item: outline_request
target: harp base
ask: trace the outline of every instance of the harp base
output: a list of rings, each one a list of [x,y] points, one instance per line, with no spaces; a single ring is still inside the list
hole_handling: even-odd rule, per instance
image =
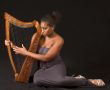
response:
[[[17,82],[24,83],[28,83],[28,80],[24,80],[23,78],[20,78],[18,73],[16,73],[15,76],[15,81]]]

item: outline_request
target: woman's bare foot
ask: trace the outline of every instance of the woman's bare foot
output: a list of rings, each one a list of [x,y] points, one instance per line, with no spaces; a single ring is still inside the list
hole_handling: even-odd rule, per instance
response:
[[[75,76],[74,78],[79,79],[85,79],[85,77],[81,75],[77,75],[79,76]]]
[[[105,84],[103,80],[101,79],[88,79],[88,80],[90,83],[91,84],[94,86],[96,86],[100,87],[105,86]]]

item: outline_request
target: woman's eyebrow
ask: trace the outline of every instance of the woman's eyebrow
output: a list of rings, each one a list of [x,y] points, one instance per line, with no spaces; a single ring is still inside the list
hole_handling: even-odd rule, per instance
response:
[[[43,29],[47,29],[49,27],[40,27]]]

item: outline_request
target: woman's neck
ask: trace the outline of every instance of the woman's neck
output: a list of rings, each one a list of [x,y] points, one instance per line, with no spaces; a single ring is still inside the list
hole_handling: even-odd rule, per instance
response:
[[[48,40],[54,37],[56,34],[54,31],[53,33],[45,37],[47,40]]]

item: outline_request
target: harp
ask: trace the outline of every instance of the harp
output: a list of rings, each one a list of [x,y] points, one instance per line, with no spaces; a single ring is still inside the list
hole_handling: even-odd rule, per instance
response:
[[[10,29],[11,25],[16,26],[20,28],[27,29],[28,27],[28,29],[32,30],[29,28],[33,28],[33,26],[35,29],[35,34],[37,31],[37,34],[36,34],[34,39],[29,46],[28,51],[35,53],[38,47],[39,40],[41,36],[41,30],[40,26],[36,27],[38,28],[34,27],[34,25],[35,21],[35,20],[31,22],[24,22],[20,20],[17,19],[6,12],[4,14],[5,24],[6,36],[6,40],[12,41],[9,39],[11,38],[10,35],[11,30]],[[17,70],[16,66],[14,61],[15,61],[12,54],[11,46],[9,46],[11,45],[7,46],[8,53],[11,64],[15,75],[15,81],[16,81],[24,83],[28,83],[31,72],[32,67],[33,63],[34,60],[32,60],[34,59],[28,56],[25,57],[22,64],[20,71]]]

